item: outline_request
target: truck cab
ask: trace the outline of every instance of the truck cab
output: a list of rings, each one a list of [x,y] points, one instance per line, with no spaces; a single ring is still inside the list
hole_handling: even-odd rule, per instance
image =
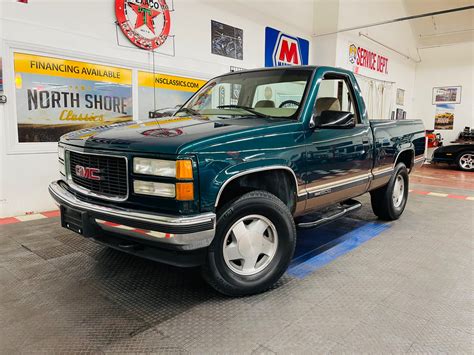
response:
[[[61,223],[65,227],[110,247],[155,260],[181,266],[200,266],[206,280],[220,292],[230,295],[244,295],[265,291],[279,279],[291,261],[297,237],[296,228],[312,228],[340,217],[360,207],[354,198],[370,191],[373,212],[383,220],[396,220],[403,213],[408,197],[408,173],[424,161],[424,129],[420,120],[369,120],[357,81],[350,71],[329,67],[302,66],[252,70],[223,75],[211,80],[183,105],[173,116],[101,127],[69,133],[62,137],[59,146],[60,180],[51,183],[49,191],[61,208]]]

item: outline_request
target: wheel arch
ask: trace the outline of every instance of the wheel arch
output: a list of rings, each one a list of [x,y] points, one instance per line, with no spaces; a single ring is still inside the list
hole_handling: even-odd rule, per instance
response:
[[[415,153],[415,151],[414,147],[406,147],[408,148],[401,149],[397,154],[395,158],[393,168],[395,169],[396,165],[402,161],[410,172],[414,165]]]
[[[295,172],[289,167],[285,165],[269,165],[269,166],[249,168],[236,173],[226,179],[220,187],[216,196],[214,207],[221,206],[235,195],[235,192],[230,190],[236,187],[240,187],[243,189],[237,195],[254,190],[261,189],[272,193],[282,200],[289,208],[291,212],[295,211],[298,193],[298,181]],[[276,178],[279,183],[281,178],[289,184],[283,184],[276,183],[273,180],[269,181],[268,177]]]

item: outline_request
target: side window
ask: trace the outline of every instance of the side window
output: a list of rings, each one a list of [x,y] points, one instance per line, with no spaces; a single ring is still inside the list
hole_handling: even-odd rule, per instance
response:
[[[315,111],[316,117],[320,115],[322,111],[330,110],[333,111],[344,111],[353,113],[356,117],[358,123],[362,123],[354,105],[354,96],[352,90],[350,90],[345,80],[341,78],[326,78],[321,81],[318,92],[315,105]]]

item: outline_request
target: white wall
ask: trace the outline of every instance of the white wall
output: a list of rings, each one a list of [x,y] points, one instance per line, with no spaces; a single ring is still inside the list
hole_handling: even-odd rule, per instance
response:
[[[417,116],[423,119],[426,129],[434,129],[434,119],[436,106],[432,104],[432,91],[433,87],[444,86],[462,86],[461,103],[455,105],[454,130],[436,130],[444,139],[445,144],[457,138],[459,133],[466,126],[474,128],[473,88],[474,76],[474,42],[461,44],[420,50],[422,61],[416,68],[415,93],[415,105]]]
[[[4,78],[8,103],[0,107],[0,217],[23,214],[27,212],[42,211],[55,208],[47,191],[47,184],[58,176],[57,158],[54,144],[18,144],[15,137],[16,121],[14,105],[13,59],[12,50],[25,51],[53,56],[61,56],[138,69],[152,70],[153,64],[152,54],[136,48],[119,32],[120,43],[126,47],[118,45],[116,39],[114,0],[104,0],[96,1],[36,0],[24,5],[14,0],[0,0],[0,56],[4,58]],[[245,1],[174,0],[175,10],[172,14],[171,34],[175,34],[175,57],[155,54],[155,71],[206,79],[229,71],[230,66],[251,68],[264,66],[264,30],[267,25],[307,39],[311,41],[313,17],[313,0],[299,1],[297,6],[290,6],[281,0]],[[244,57],[242,61],[211,54],[211,19],[243,29],[244,33]],[[163,50],[170,53],[169,42]],[[138,107],[137,97],[134,97],[134,107]]]
[[[391,110],[395,111],[397,107],[401,108],[407,112],[407,118],[416,118],[415,111],[413,107],[415,72],[415,62],[404,57],[382,46],[359,35],[361,32],[382,43],[416,59],[416,45],[409,22],[393,24],[339,33],[335,35],[315,37],[313,41],[314,45],[316,64],[329,65],[340,67],[350,70],[354,70],[354,65],[349,62],[349,47],[352,43],[389,58],[388,69],[388,74],[378,72],[359,66],[359,74],[378,80],[394,82],[391,100]],[[315,19],[314,30],[316,34],[320,34],[405,16],[407,15],[404,5],[403,0],[384,0],[378,1],[356,0],[315,0]],[[405,89],[405,101],[403,106],[396,105],[396,88]]]

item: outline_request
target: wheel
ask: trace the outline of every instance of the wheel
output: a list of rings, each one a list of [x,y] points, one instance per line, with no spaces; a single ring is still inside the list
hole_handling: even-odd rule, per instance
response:
[[[371,192],[371,199],[372,209],[375,215],[384,220],[395,220],[399,218],[403,212],[407,203],[409,182],[407,169],[404,163],[399,163],[395,168],[394,174],[392,176],[387,185],[384,186]]]
[[[470,171],[474,170],[474,152],[472,151],[467,151],[469,152],[464,152],[459,155],[456,160],[456,163],[459,168],[460,169],[466,171]]]
[[[215,237],[208,250],[207,262],[202,269],[202,273],[206,281],[219,292],[231,296],[241,296],[259,293],[268,289],[282,276],[291,261],[294,252],[296,241],[296,230],[293,218],[287,206],[275,196],[265,191],[252,191],[232,201],[219,210]]]

